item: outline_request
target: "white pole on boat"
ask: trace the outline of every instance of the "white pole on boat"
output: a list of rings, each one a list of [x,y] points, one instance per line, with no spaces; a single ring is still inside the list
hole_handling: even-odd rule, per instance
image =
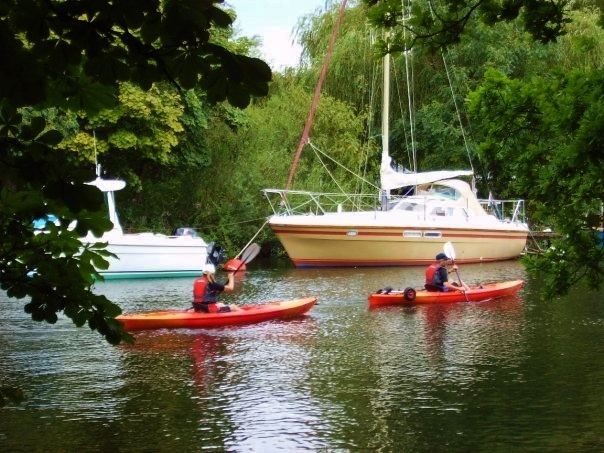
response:
[[[96,177],[100,179],[101,173],[101,168],[100,164],[98,164],[97,152],[96,139],[96,134],[94,128],[93,131],[93,143],[94,151],[95,165],[95,169]]]
[[[382,162],[387,162],[390,166],[389,147],[389,111],[390,89],[390,54],[386,53],[383,58],[383,85],[382,118]],[[381,199],[382,209],[385,212],[388,208],[388,200],[391,192],[387,189],[382,189]]]
[[[415,116],[414,97],[412,87],[413,80],[412,67],[410,64],[411,50],[406,50],[404,54],[405,56],[405,66],[407,87],[408,103],[409,116],[410,134],[411,143],[412,167],[414,172],[418,172],[417,163],[417,158],[415,138]]]

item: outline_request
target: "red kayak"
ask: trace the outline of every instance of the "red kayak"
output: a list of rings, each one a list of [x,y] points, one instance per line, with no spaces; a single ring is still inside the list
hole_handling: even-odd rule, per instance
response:
[[[392,290],[386,289],[378,291],[369,295],[368,300],[371,308],[389,305],[410,304],[420,304],[479,301],[501,297],[515,295],[524,284],[524,280],[515,280],[511,281],[492,283],[475,286],[471,286],[469,290],[465,291],[450,291],[444,292],[432,291],[428,291],[424,289],[416,289],[409,287],[404,290]]]
[[[209,328],[254,323],[274,319],[294,317],[305,313],[310,310],[317,300],[314,296],[295,300],[270,302],[265,304],[242,306],[239,310],[220,313],[204,313],[191,310],[173,310],[138,313],[120,315],[115,318],[123,324],[126,331],[168,328]]]

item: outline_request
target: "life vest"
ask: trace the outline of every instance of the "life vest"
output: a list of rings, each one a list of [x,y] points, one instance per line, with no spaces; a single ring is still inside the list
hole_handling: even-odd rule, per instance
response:
[[[440,264],[438,263],[432,263],[426,270],[426,284],[429,285],[434,285],[434,275],[439,268],[440,268]]]
[[[434,276],[438,273],[440,268],[441,268],[440,263],[434,263],[427,268],[426,273],[426,279],[425,288],[429,291],[447,291],[447,287],[444,284],[444,282],[435,282]]]
[[[206,276],[202,276],[197,278],[194,282],[193,289],[193,303],[213,303],[217,302],[221,290],[211,288],[212,286]]]

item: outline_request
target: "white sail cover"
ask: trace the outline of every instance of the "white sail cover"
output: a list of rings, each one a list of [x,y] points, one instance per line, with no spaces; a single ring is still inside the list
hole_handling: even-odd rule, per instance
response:
[[[390,156],[383,155],[381,166],[381,188],[384,190],[391,190],[403,187],[414,186],[457,177],[460,176],[468,176],[473,175],[473,171],[469,170],[449,170],[425,172],[418,173],[414,172],[405,173],[395,171],[391,165],[392,160]]]

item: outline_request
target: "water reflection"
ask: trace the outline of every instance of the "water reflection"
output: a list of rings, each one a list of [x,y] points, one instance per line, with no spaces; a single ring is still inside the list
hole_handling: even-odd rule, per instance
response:
[[[53,327],[32,323],[18,306],[0,298],[0,380],[22,384],[28,398],[21,407],[0,409],[0,450],[5,451],[36,451],[48,445],[63,451],[74,451],[85,444],[90,451],[423,451],[482,451],[486,445],[525,451],[598,451],[604,444],[604,422],[602,415],[604,369],[604,310],[600,295],[581,290],[566,298],[542,303],[536,293],[539,283],[530,280],[516,297],[469,303],[391,307],[369,310],[366,295],[383,286],[420,286],[424,269],[295,269],[288,267],[263,268],[251,266],[233,294],[225,295],[224,301],[248,304],[315,294],[320,302],[303,318],[221,329],[144,331],[136,334],[136,344],[111,347],[85,329],[77,329],[63,319]],[[189,307],[192,288],[191,278],[99,283],[96,288],[129,311]],[[462,266],[464,280],[473,283],[528,277],[519,262]]]

